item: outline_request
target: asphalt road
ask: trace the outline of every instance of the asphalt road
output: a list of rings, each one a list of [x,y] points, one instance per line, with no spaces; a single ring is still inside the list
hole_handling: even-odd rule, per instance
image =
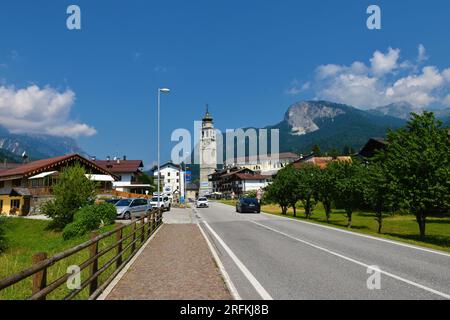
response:
[[[285,299],[289,300],[318,299],[381,299],[385,300],[408,299],[416,300],[450,299],[450,254],[356,234],[343,230],[321,226],[266,214],[237,214],[233,207],[214,202],[209,209],[197,209],[197,217],[201,226],[217,251],[226,273],[241,299]],[[381,271],[378,278],[374,270]]]

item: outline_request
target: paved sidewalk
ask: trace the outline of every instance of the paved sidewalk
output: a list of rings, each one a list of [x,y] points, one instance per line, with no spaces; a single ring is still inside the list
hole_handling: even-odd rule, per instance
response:
[[[108,300],[228,300],[232,298],[217,267],[206,242],[199,229],[198,224],[180,224],[184,214],[188,216],[187,220],[191,221],[196,216],[191,216],[192,210],[175,209],[165,215],[164,222],[169,223],[174,222],[174,224],[164,224],[154,238],[107,297]]]

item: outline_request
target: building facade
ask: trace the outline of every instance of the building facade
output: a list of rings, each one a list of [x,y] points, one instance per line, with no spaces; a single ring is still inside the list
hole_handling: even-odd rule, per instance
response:
[[[228,159],[226,160],[225,165],[227,167],[236,167],[247,168],[251,170],[259,173],[263,175],[274,175],[280,170],[290,164],[300,159],[302,157],[292,152],[287,152],[285,153],[275,154],[270,156],[266,155],[254,156],[242,158]]]
[[[160,191],[168,195],[171,199],[175,200],[179,199],[184,196],[185,192],[185,173],[181,166],[175,164],[170,162],[160,166],[160,173],[161,187]],[[156,166],[152,170],[154,176],[155,182],[157,185],[158,174],[158,170]]]
[[[118,158],[103,160],[94,160],[92,161],[101,167],[117,176],[120,180],[113,182],[113,189],[120,192],[124,192],[134,194],[141,194],[150,193],[153,187],[149,184],[143,184],[139,182],[139,178],[143,173],[144,164],[142,160],[128,160],[125,156],[122,158]]]
[[[8,215],[27,215],[31,213],[39,213],[40,206],[45,202],[53,198],[53,186],[57,183],[60,173],[64,168],[78,164],[85,169],[87,178],[98,183],[98,193],[107,193],[112,191],[112,184],[117,178],[114,174],[99,166],[92,161],[77,154],[72,154],[64,156],[30,162],[7,168],[0,168],[0,213]]]
[[[259,191],[263,191],[269,184],[272,180],[272,175],[263,175],[247,168],[234,167],[218,170],[209,176],[210,181],[213,187],[213,191],[212,195],[217,198],[235,198],[246,195],[250,192]]]
[[[209,180],[209,175],[213,174],[217,167],[217,149],[216,132],[215,132],[213,119],[210,114],[207,105],[206,113],[202,121],[202,130],[200,139],[199,150],[200,171],[199,192],[199,196],[209,196],[212,194],[213,190],[212,184]]]

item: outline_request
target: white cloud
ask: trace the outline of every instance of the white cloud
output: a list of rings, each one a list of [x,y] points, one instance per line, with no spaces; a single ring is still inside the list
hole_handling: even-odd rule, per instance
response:
[[[443,70],[442,74],[446,81],[450,83],[450,68]]]
[[[381,76],[386,74],[394,70],[398,67],[397,62],[400,56],[400,49],[395,49],[389,48],[387,53],[385,54],[377,50],[373,55],[372,59],[370,60],[371,64],[372,72],[376,75]]]
[[[448,107],[450,107],[450,94],[448,94],[443,100],[443,104],[447,106]]]
[[[307,83],[302,84],[296,79],[295,79],[291,82],[291,86],[285,91],[286,94],[291,95],[297,95],[309,89],[310,87],[310,82],[305,82]]]
[[[160,65],[159,65],[154,68],[154,72],[160,72],[164,73],[168,71],[168,68],[164,66]]]
[[[46,134],[58,136],[69,136],[73,137],[84,136],[91,136],[96,134],[96,129],[85,124],[78,123],[70,119],[70,111],[75,99],[75,93],[70,90],[60,92],[50,87],[39,88],[37,85],[32,85],[26,88],[19,89],[2,85],[0,88],[0,124],[13,133],[23,133]]]
[[[344,67],[337,65],[333,64],[329,64],[327,65],[323,65],[318,67],[316,71],[316,72],[318,79],[323,79],[328,78],[334,76],[339,73],[344,69]]]
[[[449,101],[443,98],[450,92],[450,68],[440,71],[436,66],[424,66],[421,70],[418,64],[407,60],[400,62],[400,50],[389,48],[385,54],[377,50],[370,60],[370,67],[358,60],[348,66],[344,65],[327,64],[317,67],[315,81],[311,86],[315,91],[317,99],[324,99],[347,104],[364,109],[385,105],[396,102],[408,102],[417,107],[423,108],[438,102]],[[419,45],[419,55],[416,62],[423,62],[428,59],[424,45]]]
[[[426,53],[426,50],[423,44],[419,44],[418,49],[418,54],[417,61],[420,63],[425,61],[429,59],[429,58]]]

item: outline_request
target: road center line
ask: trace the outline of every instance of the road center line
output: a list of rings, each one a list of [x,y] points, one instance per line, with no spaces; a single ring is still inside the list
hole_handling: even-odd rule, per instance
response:
[[[330,250],[316,245],[301,239],[295,237],[288,234],[265,225],[251,220],[248,221],[266,229],[282,235],[291,239],[302,243],[325,252],[343,259],[354,263],[367,268],[372,267],[364,263]],[[381,273],[392,278],[403,282],[416,287],[450,300],[450,295],[409,280],[393,274],[382,270],[380,270]]]
[[[210,226],[205,220],[201,222],[206,226],[209,231],[215,238],[224,249],[231,258],[247,279],[258,293],[264,300],[273,300],[273,299],[260,283],[248,269],[233,252],[226,244],[217,234]]]

